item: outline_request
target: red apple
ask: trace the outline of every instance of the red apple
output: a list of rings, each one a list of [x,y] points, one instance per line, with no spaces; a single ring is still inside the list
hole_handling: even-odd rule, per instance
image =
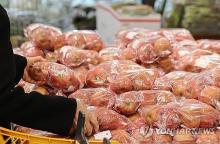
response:
[[[186,129],[179,129],[175,134],[173,137],[173,143],[176,144],[195,144],[195,137],[190,133],[191,132],[186,130]]]
[[[131,135],[124,130],[117,129],[119,130],[115,130],[111,131],[112,136],[111,140],[114,140],[120,143],[121,144],[135,144],[138,142],[132,137],[131,136]]]
[[[209,133],[211,134],[199,134],[197,137],[196,144],[219,144],[219,142],[217,134],[213,133]]]

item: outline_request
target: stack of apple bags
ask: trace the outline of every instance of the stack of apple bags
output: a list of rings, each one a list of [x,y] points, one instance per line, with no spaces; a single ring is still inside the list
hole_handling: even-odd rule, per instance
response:
[[[177,144],[200,144],[204,143],[219,144],[220,140],[220,129],[218,129],[220,118],[220,41],[216,40],[200,40],[196,41],[188,30],[182,29],[169,29],[151,30],[138,28],[122,30],[116,36],[117,40],[113,46],[105,46],[101,39],[94,31],[80,30],[75,30],[64,33],[57,28],[41,24],[32,24],[25,29],[24,32],[29,41],[22,44],[20,48],[15,48],[13,52],[27,57],[42,56],[48,61],[34,63],[29,70],[29,73],[32,78],[32,84],[22,79],[18,85],[22,86],[26,92],[37,91],[46,95],[55,95],[78,99],[88,105],[89,109],[96,112],[100,128],[100,132],[106,131],[111,133],[110,140],[116,140],[123,144],[168,144],[172,143]],[[18,126],[17,131],[46,136],[57,136],[49,133]],[[93,136],[87,139],[94,139]]]

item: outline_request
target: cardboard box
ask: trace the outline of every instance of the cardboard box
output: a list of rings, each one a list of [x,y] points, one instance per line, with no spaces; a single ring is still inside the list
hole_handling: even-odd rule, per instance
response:
[[[119,30],[127,28],[135,28],[137,27],[149,29],[160,29],[161,25],[161,15],[156,13],[147,15],[148,16],[136,17],[123,17],[119,15],[108,5],[105,3],[99,3],[96,5],[97,11],[97,30],[100,35],[107,44],[111,44],[115,43],[115,36]]]

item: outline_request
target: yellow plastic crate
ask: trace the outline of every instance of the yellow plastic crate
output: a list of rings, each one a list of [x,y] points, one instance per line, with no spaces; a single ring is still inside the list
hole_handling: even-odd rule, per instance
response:
[[[78,142],[77,141],[68,139],[54,138],[45,137],[37,136],[32,135],[23,133],[10,130],[0,127],[0,144],[9,144],[10,141],[10,144],[78,144]],[[89,141],[89,144],[103,144],[103,142],[99,141]],[[119,144],[119,143],[115,141],[111,141],[111,144]],[[5,139],[2,138],[5,137]]]

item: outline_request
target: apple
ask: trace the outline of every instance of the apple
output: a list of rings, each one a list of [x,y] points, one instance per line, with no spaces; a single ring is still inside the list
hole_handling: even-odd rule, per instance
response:
[[[101,38],[98,34],[93,31],[85,30],[81,30],[80,32],[82,33],[84,37],[86,42],[85,49],[97,51],[100,51],[102,48],[103,50],[104,44]]]
[[[88,72],[88,68],[85,66],[82,66],[78,67],[73,69],[73,70],[77,79],[79,80],[80,84],[80,88],[83,88],[85,86],[86,80],[86,76]]]
[[[153,49],[155,53],[159,56],[166,56],[172,52],[170,52],[171,48],[171,45],[168,39],[164,37],[157,39],[154,43],[154,49]]]
[[[172,143],[172,136],[168,134],[157,134],[155,131],[153,134],[153,140],[155,144],[162,144],[160,143],[164,144],[168,144]]]
[[[85,89],[80,89],[76,91],[68,96],[68,98],[72,99],[71,98],[77,99],[81,101],[86,104],[89,104],[90,103],[90,99],[89,99],[88,95],[91,95],[90,91],[88,91]]]
[[[153,135],[153,129],[152,129],[148,127],[142,127],[139,129],[132,130],[131,134],[133,138],[135,138],[139,143],[140,144],[152,144],[153,142],[153,137],[152,139]]]
[[[138,96],[134,90],[133,92],[129,92],[125,93],[122,94],[117,96],[116,99],[115,105],[114,108],[116,111],[124,115],[130,115],[135,114],[141,103],[141,100],[143,100],[139,95]]]
[[[117,48],[119,47],[115,47],[111,46],[113,47],[107,47],[103,49],[99,52],[100,61],[103,62],[112,60],[116,60],[119,59],[119,54],[121,50],[122,49]]]
[[[144,101],[140,104],[145,105],[153,105],[157,104],[161,105],[166,104],[168,103],[176,100],[176,98],[171,92],[162,90],[145,90],[143,91],[139,91],[140,94],[144,97]]]
[[[86,64],[91,64],[95,65],[99,64],[100,60],[100,58],[98,52],[97,52],[93,50],[83,50],[83,53],[85,53],[85,58],[86,56],[85,63]]]
[[[180,117],[182,124],[189,128],[196,128],[200,127],[203,128],[209,128],[214,126],[217,124],[219,117],[218,119],[219,112],[210,106],[197,100],[193,99],[186,99],[184,100],[183,100],[178,109],[178,113]]]
[[[119,59],[122,60],[131,60],[135,62],[136,62],[137,58],[136,55],[137,57],[137,51],[135,49],[128,47],[129,48],[122,49],[119,54]]]
[[[77,67],[83,64],[86,60],[86,55],[87,54],[83,53],[83,50],[70,46],[64,46],[62,47],[55,52],[58,54],[58,58],[59,62],[60,62],[65,65],[71,67]]]
[[[28,41],[28,42],[23,43],[20,48],[22,50],[23,50],[24,53],[26,57],[31,57],[40,56],[44,56],[44,55],[43,51],[37,48],[32,42]]]
[[[199,100],[214,107],[219,110],[220,110],[220,88],[213,86],[205,86],[201,92],[200,96],[198,97],[198,101]]]
[[[126,117],[124,116],[119,114],[116,112],[112,110],[110,110],[106,108],[97,108],[93,111],[97,114],[98,124],[99,122],[99,127],[101,131],[106,130],[124,129],[128,129],[128,125],[129,127],[131,123],[130,120]]]
[[[198,135],[197,136],[196,144],[219,144],[218,135],[214,133],[206,134],[203,133]]]
[[[121,144],[135,144],[138,142],[132,137],[131,136],[128,132],[124,131],[126,130],[121,130],[120,129],[116,130],[112,130],[111,132],[112,136],[111,140],[114,140],[120,143]]]
[[[132,122],[130,130],[131,129],[132,130],[136,129],[140,129],[141,127],[145,127],[146,125],[146,123],[143,117],[141,117],[139,113],[136,113],[136,114],[129,116],[128,119]]]
[[[195,138],[189,131],[182,129],[181,129],[177,131],[173,137],[173,143],[176,144],[195,144]]]
[[[147,69],[143,70],[137,71],[133,77],[132,81],[134,89],[135,90],[144,90],[151,89],[154,81],[156,78],[160,76],[160,72],[157,70],[150,69]]]
[[[142,106],[139,111],[141,115],[142,116],[144,117],[147,124],[155,126],[159,128],[176,128],[180,125],[180,121],[181,122],[177,113],[176,105],[149,105],[147,106]]]
[[[108,78],[110,74],[107,70],[100,66],[99,67],[95,67],[92,69],[88,71],[86,78],[86,82],[87,86],[92,87],[98,87],[107,86],[109,83],[107,79]]]
[[[61,30],[55,27],[50,26],[41,24],[33,24],[29,26],[28,26],[25,31],[25,36],[33,42],[36,46],[37,47],[41,49],[53,50],[59,48],[63,46],[65,42],[64,35],[63,35]]]
[[[44,51],[45,57],[45,59],[51,62],[57,62],[58,60],[58,54],[55,52],[48,51]]]
[[[72,30],[74,31],[70,31],[65,34],[65,38],[66,42],[67,45],[72,46],[79,48],[84,49],[86,45],[86,40],[83,34],[82,32],[81,34],[81,32],[77,30]]]
[[[116,97],[117,95],[113,92],[107,89],[103,88],[95,88],[93,89],[94,91],[95,92],[91,95],[87,95],[90,99],[90,104],[94,106],[100,107],[104,107],[109,108],[111,109],[114,106]]]
[[[122,74],[118,74],[120,75],[115,76],[115,78],[111,80],[110,79],[109,89],[115,92],[116,93],[120,94],[121,93],[133,90],[133,87],[131,79],[127,76]],[[129,106],[129,103],[128,104]]]

